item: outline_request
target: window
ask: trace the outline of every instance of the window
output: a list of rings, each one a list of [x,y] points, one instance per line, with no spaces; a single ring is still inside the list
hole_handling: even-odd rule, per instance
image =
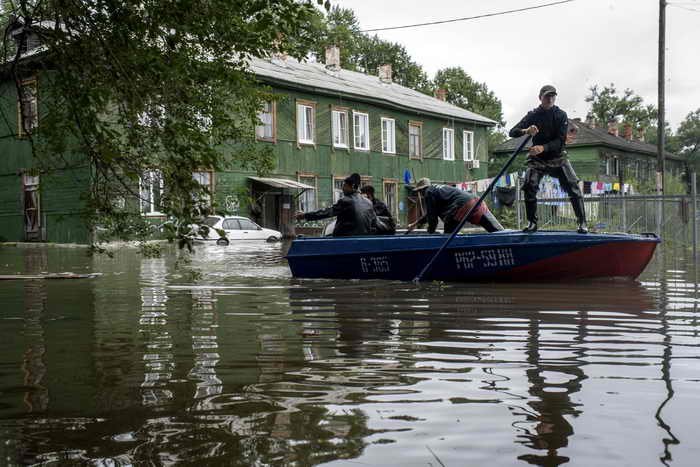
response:
[[[242,230],[256,230],[258,229],[258,225],[248,219],[238,219],[238,221]]]
[[[258,119],[261,123],[256,128],[256,137],[258,140],[275,141],[276,107],[274,102],[266,102],[258,113]]]
[[[241,228],[238,220],[236,219],[225,219],[222,224],[222,228],[225,230],[241,230]]]
[[[472,131],[468,131],[464,130],[463,133],[463,161],[474,161],[474,134]]]
[[[162,207],[162,201],[164,189],[163,177],[160,171],[152,170],[144,173],[140,179],[140,195],[141,213],[145,215],[164,215],[161,211]]]
[[[369,119],[368,114],[365,113],[353,112],[354,126],[354,148],[361,150],[370,150],[369,139]]]
[[[415,158],[420,159],[422,155],[422,123],[409,122],[409,158]]]
[[[398,211],[397,182],[392,180],[393,181],[384,181],[384,201],[387,206],[389,210],[395,218],[398,218]]]
[[[37,85],[36,79],[21,81],[20,96],[18,100],[18,134],[20,137],[26,135],[31,134],[32,130],[38,127],[38,108]]]
[[[339,178],[334,178],[333,183],[333,202],[334,204],[339,200],[341,199],[343,195],[343,191],[342,189],[345,177],[337,177]]]
[[[306,212],[315,211],[317,208],[316,189],[310,189],[303,192],[298,198],[299,202],[298,210],[302,212]],[[311,186],[316,187],[316,176],[299,176],[298,181],[307,185]]]
[[[213,173],[209,171],[201,171],[197,172],[193,172],[193,179],[199,183],[206,191],[199,194],[199,200],[194,201],[200,201],[196,204],[198,204],[202,207],[210,208],[212,205],[211,201],[211,197],[213,193]]]
[[[301,104],[297,103],[297,141],[301,144],[314,144],[315,124],[314,105],[305,103]]]
[[[382,153],[394,154],[396,153],[395,136],[395,120],[388,118],[381,118],[382,144]]]
[[[332,110],[332,130],[333,146],[340,148],[348,148],[348,112],[343,110]]]
[[[443,128],[443,160],[454,160],[454,130],[450,128]]]

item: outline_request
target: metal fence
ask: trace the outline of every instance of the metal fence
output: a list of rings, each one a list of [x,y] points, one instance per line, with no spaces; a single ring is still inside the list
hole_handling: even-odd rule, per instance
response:
[[[697,250],[698,210],[697,193],[692,195],[637,195],[633,196],[621,195],[609,195],[586,197],[584,199],[588,223],[594,231],[638,233],[650,232],[659,235],[667,245],[673,245]],[[576,219],[568,198],[551,198],[549,199],[538,199],[538,224],[541,229],[575,229]],[[516,211],[517,227],[522,228],[526,224],[524,202],[519,198],[515,205]]]

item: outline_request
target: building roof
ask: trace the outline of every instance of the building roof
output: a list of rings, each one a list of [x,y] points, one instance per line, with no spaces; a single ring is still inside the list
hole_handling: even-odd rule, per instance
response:
[[[293,180],[278,178],[267,178],[261,177],[249,176],[248,178],[266,185],[278,188],[302,189],[307,190],[315,190],[315,187]]]
[[[571,148],[587,146],[605,146],[627,152],[633,152],[653,156],[657,156],[657,146],[642,141],[628,140],[621,136],[616,136],[608,133],[606,129],[593,127],[586,123],[577,119],[570,119],[578,128],[576,139],[571,143],[567,143],[567,147]],[[520,141],[520,137],[506,141],[493,150],[494,153],[507,152],[511,152],[516,149]],[[669,152],[665,152],[665,157],[677,160],[684,160],[683,158]]]
[[[270,81],[291,87],[312,88],[315,92],[332,95],[340,95],[362,101],[376,103],[401,109],[471,122],[487,126],[497,125],[495,121],[483,116],[395,83],[382,82],[379,77],[342,69],[335,71],[327,69],[325,65],[320,63],[300,62],[290,57],[285,59],[276,58],[268,59],[252,58],[250,69],[263,81]]]

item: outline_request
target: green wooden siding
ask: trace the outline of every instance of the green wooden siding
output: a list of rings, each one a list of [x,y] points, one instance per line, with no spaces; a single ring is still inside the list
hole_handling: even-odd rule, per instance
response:
[[[278,163],[270,177],[296,179],[301,174],[314,174],[317,178],[317,201],[319,207],[333,204],[333,177],[344,177],[355,171],[364,177],[371,177],[370,183],[375,186],[379,198],[383,198],[383,181],[395,179],[398,183],[398,199],[403,202],[405,209],[400,214],[400,221],[406,222],[406,190],[402,189],[404,172],[407,168],[417,178],[428,177],[435,183],[454,183],[486,177],[487,157],[486,126],[463,121],[389,109],[339,97],[332,97],[277,88],[275,92],[279,98],[276,104],[276,142],[260,142],[272,146]],[[311,146],[297,144],[296,105],[298,100],[314,102],[315,108],[315,144]],[[245,185],[247,176],[252,174],[241,171],[216,173],[216,199],[218,206],[224,208],[226,197],[235,195]],[[334,107],[340,107],[348,110],[348,149],[334,148],[332,144],[331,123],[331,112]],[[369,117],[370,151],[353,149],[353,111],[367,113]],[[410,159],[408,155],[408,122],[422,122],[422,159]],[[395,119],[396,154],[383,154],[381,138],[381,117]],[[474,154],[481,164],[479,169],[467,169],[463,160],[463,130],[473,131],[474,135]],[[454,128],[455,161],[443,160],[442,139],[442,128]]]
[[[88,243],[89,233],[82,216],[86,210],[82,195],[89,189],[89,168],[85,165],[76,164],[71,169],[41,170],[41,166],[32,155],[29,142],[16,136],[18,127],[17,116],[17,101],[15,88],[12,83],[0,84],[0,94],[3,104],[2,112],[7,116],[6,124],[0,126],[0,239],[7,241],[24,241],[24,212],[22,186],[22,174],[28,171],[39,171],[40,179],[40,217],[47,241],[61,243]],[[41,88],[42,80],[39,76],[39,96],[47,90]],[[80,156],[67,159],[69,163],[80,161]],[[41,99],[38,100],[41,114]]]
[[[271,146],[277,163],[270,177],[298,180],[301,173],[316,176],[317,207],[331,205],[333,197],[333,179],[358,172],[376,187],[378,197],[383,199],[383,183],[390,180],[397,182],[397,202],[405,208],[400,213],[400,222],[405,223],[408,206],[406,201],[409,191],[403,188],[404,171],[408,169],[416,178],[429,177],[434,183],[454,183],[486,177],[487,158],[486,127],[482,124],[439,117],[366,103],[341,96],[322,95],[315,91],[303,92],[276,86],[273,91],[280,98],[276,103],[276,141],[258,143]],[[0,87],[8,122],[0,134],[0,238],[9,241],[24,241],[21,173],[26,170],[37,169],[28,141],[16,137],[17,119],[15,88],[10,82]],[[90,182],[90,167],[84,166],[41,173],[41,209],[47,241],[86,243],[90,238],[84,217],[86,206],[83,199]],[[246,199],[250,192],[250,171],[236,168],[214,174],[214,201],[219,212],[225,212],[233,198],[242,202],[239,212],[244,215],[248,214]],[[305,146],[297,144],[296,105],[298,99],[315,102],[315,146]],[[331,111],[334,106],[347,108],[349,149],[333,148],[331,137]],[[353,110],[369,114],[370,148],[367,152],[353,149]],[[422,122],[422,159],[410,159],[408,155],[408,121]],[[381,117],[393,118],[395,122],[396,154],[383,154],[381,140]],[[474,132],[474,157],[482,162],[479,169],[467,169],[463,160],[463,129]],[[454,161],[442,159],[442,128],[454,128]],[[40,78],[39,104],[41,116],[41,95],[46,92]],[[72,161],[81,161],[81,155],[75,155]]]

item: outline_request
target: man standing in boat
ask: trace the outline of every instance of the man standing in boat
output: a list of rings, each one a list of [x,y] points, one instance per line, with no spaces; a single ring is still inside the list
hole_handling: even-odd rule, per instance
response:
[[[537,194],[541,178],[545,175],[558,178],[561,186],[568,194],[578,223],[578,233],[588,233],[584,204],[582,194],[578,184],[578,179],[569,161],[565,150],[568,122],[567,114],[554,104],[557,94],[556,88],[550,85],[544,85],[539,92],[540,106],[531,111],[516,125],[509,131],[509,136],[514,138],[527,134],[532,136],[532,145],[528,150],[527,169],[522,189],[524,193],[527,220],[529,225],[522,231],[527,232],[537,232]]]
[[[396,223],[391,213],[385,203],[375,197],[375,190],[373,186],[369,185],[365,185],[360,190],[361,194],[370,201],[371,201],[377,218],[377,224],[375,233],[379,235],[391,235],[395,234],[396,228]]]
[[[442,219],[444,224],[444,233],[448,234],[453,232],[467,213],[478,200],[477,196],[448,185],[432,185],[429,178],[421,178],[417,183],[413,191],[424,197],[425,213],[420,219],[408,225],[408,233],[428,222],[428,233],[435,233],[438,222],[438,218]],[[470,216],[468,221],[475,225],[479,225],[489,232],[504,230],[504,229],[483,201]]]
[[[361,179],[359,174],[354,173],[345,179],[342,187],[343,197],[339,200],[333,206],[306,213],[301,212],[296,215],[296,220],[318,220],[332,217],[336,217],[335,227],[333,231],[333,236],[373,235],[376,225],[376,216],[372,203],[358,192]]]

